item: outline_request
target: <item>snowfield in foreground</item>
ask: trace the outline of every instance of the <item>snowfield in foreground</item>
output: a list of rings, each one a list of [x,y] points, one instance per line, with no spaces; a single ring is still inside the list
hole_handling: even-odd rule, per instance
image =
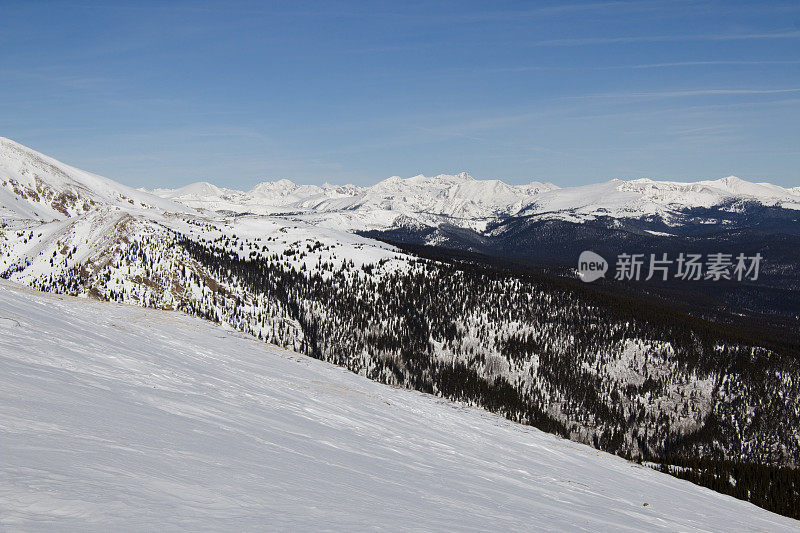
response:
[[[0,281],[0,526],[12,530],[249,530],[260,529],[409,530],[662,530],[769,531],[796,530],[800,523],[604,453],[483,412],[417,393],[378,384],[334,366],[258,342],[232,330],[180,314],[37,293]]]

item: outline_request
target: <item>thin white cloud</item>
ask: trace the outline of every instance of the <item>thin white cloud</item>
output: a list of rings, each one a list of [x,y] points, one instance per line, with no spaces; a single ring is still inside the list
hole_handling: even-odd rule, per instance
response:
[[[616,8],[630,8],[641,9],[645,6],[640,2],[616,1],[609,2],[571,3],[563,3],[546,6],[541,6],[518,10],[499,10],[471,12],[459,12],[438,16],[425,16],[428,21],[433,20],[439,22],[483,22],[513,20],[518,20],[522,18],[530,18],[552,16],[561,16],[566,14],[596,11],[606,11]]]
[[[635,64],[621,65],[593,66],[589,65],[585,66],[524,65],[501,67],[471,69],[471,72],[480,73],[526,72],[541,71],[574,71],[597,70],[627,70],[665,68],[674,68],[700,66],[749,66],[772,65],[795,65],[800,64],[800,60],[707,60],[705,61],[681,61]]]
[[[599,66],[595,67],[586,67],[595,70],[612,70],[635,69],[665,68],[676,67],[707,66],[721,66],[728,65],[732,66],[741,65],[751,65],[755,66],[762,65],[781,65],[800,64],[800,60],[757,60],[753,61],[733,60],[710,60],[708,61],[687,61],[624,65]]]
[[[782,89],[706,89],[663,91],[639,92],[607,93],[573,96],[568,96],[563,98],[570,99],[621,98],[673,98],[703,96],[726,95],[758,95],[773,94],[800,93],[800,88],[786,88]]]
[[[698,41],[723,41],[746,40],[779,39],[795,39],[800,38],[800,31],[788,31],[786,32],[737,34],[707,34],[685,35],[663,35],[606,37],[570,38],[544,40],[527,43],[531,46],[550,46],[554,47],[563,46],[578,46],[612,44],[644,43],[651,42],[675,42]]]

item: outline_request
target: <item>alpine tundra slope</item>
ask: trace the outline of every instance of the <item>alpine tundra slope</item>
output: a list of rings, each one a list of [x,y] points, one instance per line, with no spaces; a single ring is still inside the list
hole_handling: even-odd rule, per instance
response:
[[[358,531],[362,530],[733,531],[795,531],[800,523],[614,456],[506,420],[500,417],[423,394],[379,384],[327,363],[262,343],[228,328],[181,314],[36,292],[2,280],[0,294],[0,527],[10,530],[151,531],[199,530],[230,531],[270,529]]]

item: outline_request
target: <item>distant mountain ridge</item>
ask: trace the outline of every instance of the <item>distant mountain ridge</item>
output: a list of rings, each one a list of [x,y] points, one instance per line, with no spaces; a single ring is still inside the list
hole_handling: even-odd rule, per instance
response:
[[[523,185],[510,185],[498,180],[477,180],[465,172],[451,175],[401,177],[393,176],[371,186],[339,185],[298,185],[287,179],[261,183],[247,191],[219,187],[207,182],[199,182],[175,189],[162,188],[151,191],[129,187],[95,174],[72,167],[9,139],[0,137],[0,214],[4,218],[30,218],[53,220],[86,212],[95,204],[141,209],[156,209],[175,212],[191,212],[196,209],[234,214],[290,215],[311,223],[349,231],[385,230],[400,227],[436,227],[446,224],[484,232],[493,225],[510,217],[586,222],[607,218],[620,219],[658,218],[668,226],[685,224],[683,212],[700,209],[719,209],[731,213],[739,212],[752,204],[800,212],[800,187],[785,188],[768,183],[752,183],[733,176],[714,180],[691,182],[661,181],[649,179],[614,180],[582,186],[561,188],[551,183],[533,182]]]
[[[734,213],[748,203],[800,211],[800,187],[786,188],[768,183],[752,183],[733,176],[720,179],[693,182],[659,181],[650,179],[614,180],[589,185],[561,188],[551,183],[534,182],[524,185],[510,185],[498,180],[477,180],[463,171],[459,174],[428,177],[422,175],[406,178],[394,176],[371,186],[298,185],[286,179],[261,183],[249,191],[223,189],[206,182],[196,183],[177,189],[157,189],[152,193],[198,209],[236,213],[273,214],[292,214],[313,222],[348,230],[364,231],[416,224],[435,227],[442,223],[484,231],[490,222],[510,217],[528,217],[583,222],[609,217],[620,219],[630,218],[659,217],[668,225],[681,225],[680,214],[687,210],[720,206]]]

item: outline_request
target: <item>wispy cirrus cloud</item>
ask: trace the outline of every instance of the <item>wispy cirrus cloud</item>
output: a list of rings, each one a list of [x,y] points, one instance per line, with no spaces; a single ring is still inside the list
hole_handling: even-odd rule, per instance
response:
[[[606,98],[610,99],[617,98],[674,98],[704,96],[739,95],[762,95],[796,93],[800,93],[800,88],[781,88],[779,89],[698,89],[663,91],[650,91],[607,93],[590,94],[564,97],[566,99],[602,99]]]
[[[601,66],[595,65],[570,66],[552,65],[522,65],[502,67],[480,68],[472,68],[471,72],[489,73],[551,71],[574,71],[593,70],[597,71],[610,70],[627,70],[688,67],[723,66],[750,66],[773,65],[800,65],[800,60],[704,60],[702,61],[680,61],[649,63],[613,65],[605,65]]]
[[[586,67],[593,70],[611,70],[634,69],[669,68],[675,67],[732,66],[748,66],[771,65],[787,65],[800,64],[800,60],[753,60],[749,61],[745,60],[710,60],[706,61],[683,61],[652,63],[621,65],[600,66]]]
[[[567,38],[551,39],[536,41],[528,43],[529,46],[555,47],[564,46],[579,46],[613,44],[652,43],[665,42],[719,41],[755,40],[778,39],[800,39],[800,31],[793,31],[765,33],[721,34],[658,35],[638,36],[596,37]]]

